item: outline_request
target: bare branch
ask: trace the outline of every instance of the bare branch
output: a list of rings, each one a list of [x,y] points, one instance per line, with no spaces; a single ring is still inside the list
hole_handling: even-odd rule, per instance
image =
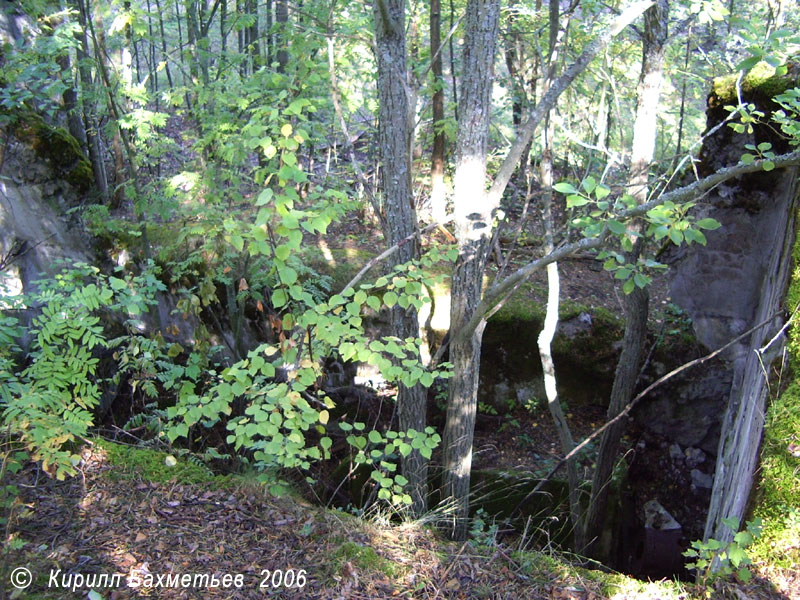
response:
[[[559,77],[554,81],[550,88],[530,114],[529,120],[520,127],[517,138],[496,175],[488,195],[490,206],[497,206],[525,149],[532,138],[536,128],[543,118],[555,105],[560,95],[588,65],[595,56],[608,45],[616,35],[654,4],[654,0],[639,0],[626,9],[610,23],[606,29],[586,46],[583,52],[573,64]]]
[[[622,220],[644,215],[650,210],[666,202],[682,203],[696,198],[704,192],[735,177],[763,170],[765,162],[773,162],[775,170],[800,164],[800,149],[796,151],[779,156],[769,161],[764,159],[748,164],[739,163],[733,166],[724,168],[702,179],[681,188],[666,193],[643,204],[623,212],[617,217]],[[552,262],[559,261],[580,251],[597,248],[603,245],[609,232],[605,227],[596,238],[586,238],[563,246],[545,256],[535,260],[520,268],[504,280],[493,285],[487,290],[468,323],[455,334],[459,336],[470,336],[483,318],[511,288]]]
[[[631,400],[621,412],[594,431],[555,464],[554,466],[519,504],[514,510],[515,513],[524,503],[541,489],[544,485],[567,461],[573,457],[610,426],[628,415],[637,404],[653,390],[680,373],[690,368],[706,362],[717,356],[732,346],[774,320],[781,313],[777,313],[746,331],[716,350],[702,357],[686,363],[669,372],[651,384]]]
[[[418,232],[416,231],[401,240],[380,254],[369,261],[364,266],[342,290],[340,294],[350,288],[354,287],[372,267],[392,255],[404,245],[408,243],[419,235],[426,233],[437,228],[443,228],[443,225],[451,221],[451,217],[441,223],[436,222],[429,225]],[[450,233],[445,230],[446,235]]]

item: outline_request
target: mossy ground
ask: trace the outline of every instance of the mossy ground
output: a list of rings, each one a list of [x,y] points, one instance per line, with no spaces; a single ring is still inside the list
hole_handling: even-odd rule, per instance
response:
[[[109,476],[116,477],[135,478],[158,483],[167,483],[173,481],[177,481],[184,484],[203,484],[218,487],[223,487],[232,483],[232,477],[215,475],[210,469],[202,465],[191,462],[183,458],[175,458],[175,464],[167,460],[170,455],[156,450],[125,445],[99,439],[94,442],[104,450],[108,463],[114,467]]]
[[[332,566],[334,572],[341,572],[345,563],[350,562],[354,567],[371,572],[378,572],[382,573],[388,577],[395,577],[399,576],[402,570],[398,565],[378,555],[374,548],[363,546],[351,541],[346,541],[334,552]]]

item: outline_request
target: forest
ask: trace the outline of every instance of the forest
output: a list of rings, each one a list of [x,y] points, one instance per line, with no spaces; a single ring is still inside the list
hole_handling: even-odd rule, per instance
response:
[[[5,0],[0,9],[0,599],[244,598],[406,599],[800,599],[800,379],[800,243],[796,239],[800,189],[800,6],[788,0],[374,0]]]

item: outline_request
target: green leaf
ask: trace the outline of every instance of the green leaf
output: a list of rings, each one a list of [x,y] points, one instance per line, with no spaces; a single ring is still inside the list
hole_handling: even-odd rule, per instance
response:
[[[398,296],[395,292],[389,291],[384,294],[383,301],[387,307],[392,308],[397,302]]]
[[[254,206],[262,206],[268,203],[272,198],[274,194],[272,189],[266,188],[260,193],[256,202]],[[267,158],[271,158],[269,155]]]
[[[111,276],[109,278],[109,282],[113,290],[118,291],[123,289],[127,287],[126,282],[122,279]]]
[[[567,196],[566,203],[567,208],[570,208],[583,206],[589,203],[588,199],[582,196],[575,194]]]
[[[596,186],[596,180],[591,176],[589,176],[581,182],[581,185],[587,194],[591,194],[594,190]]]
[[[275,248],[275,255],[278,260],[285,261],[288,259],[291,253],[291,249],[287,245],[281,244]]]
[[[769,171],[773,170],[775,167],[775,163],[769,160],[765,160],[762,165],[763,170],[765,171]]]
[[[734,537],[734,541],[742,547],[745,547],[751,544],[754,540],[753,535],[748,531],[739,531]]]
[[[371,430],[368,434],[368,438],[371,443],[376,444],[380,443],[383,439],[380,433],[374,430]]]
[[[571,184],[567,182],[559,182],[553,186],[553,189],[558,192],[565,194],[578,194],[578,190]]]
[[[705,218],[696,222],[695,225],[699,228],[709,230],[715,230],[721,227],[721,224],[716,220],[712,218]]]
[[[747,554],[743,548],[736,544],[731,544],[728,549],[727,554],[730,561],[734,568],[739,568],[739,566],[743,564],[747,564],[748,559]]]
[[[679,245],[683,242],[684,236],[682,232],[672,227],[669,231],[669,238],[675,245]]]
[[[616,235],[623,235],[627,230],[626,225],[617,221],[612,219],[612,220],[607,221],[607,225],[610,231]]]
[[[752,56],[742,61],[736,66],[736,70],[741,71],[746,71],[752,68],[761,61],[761,56]]]
[[[629,278],[633,270],[630,266],[626,266],[619,269],[615,272],[615,279],[621,280]]]
[[[281,287],[273,292],[272,297],[272,304],[275,309],[280,308],[284,306],[288,302],[288,298],[286,290]]]
[[[635,286],[634,280],[633,278],[629,278],[623,285],[623,292],[627,295],[631,293],[634,290]]]
[[[687,242],[696,242],[704,246],[708,243],[705,236],[701,231],[693,229],[687,229],[684,233]]]

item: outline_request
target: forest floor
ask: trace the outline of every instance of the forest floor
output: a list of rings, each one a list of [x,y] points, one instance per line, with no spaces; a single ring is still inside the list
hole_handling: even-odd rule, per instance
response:
[[[273,498],[254,483],[205,475],[198,467],[180,461],[172,470],[164,464],[165,454],[140,449],[120,460],[116,446],[103,443],[84,449],[79,476],[60,482],[48,478],[33,465],[13,477],[24,499],[12,521],[13,537],[27,542],[20,550],[7,548],[1,568],[0,598],[60,599],[79,598],[114,600],[131,598],[206,599],[286,598],[376,600],[396,598],[443,599],[499,598],[538,600],[660,599],[727,598],[738,600],[795,600],[800,598],[800,578],[771,583],[757,573],[750,584],[724,582],[709,591],[672,582],[645,583],[626,577],[570,567],[555,553],[520,552],[518,548],[478,537],[464,544],[447,543],[421,522],[397,525],[374,518],[357,519],[345,513],[321,509],[293,497]],[[217,586],[182,587],[158,576],[215,576],[220,583],[226,574],[242,585]],[[24,566],[33,574],[33,584],[20,593],[7,585],[9,573]],[[94,596],[85,585],[92,575],[120,575],[116,587],[94,586]],[[303,586],[284,587],[280,577],[305,581]]]

